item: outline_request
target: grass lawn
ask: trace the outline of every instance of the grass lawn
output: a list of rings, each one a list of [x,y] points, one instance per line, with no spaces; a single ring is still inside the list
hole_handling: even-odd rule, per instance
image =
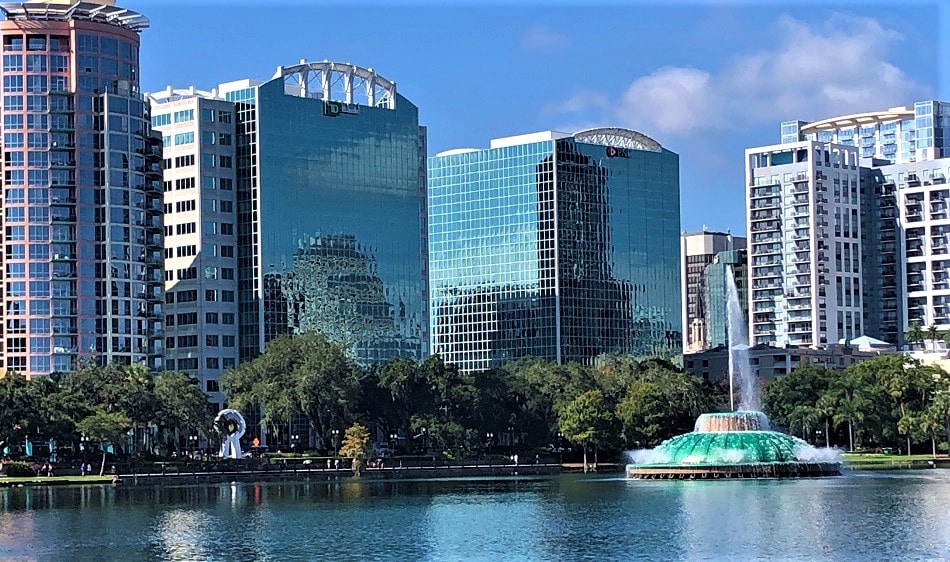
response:
[[[849,453],[842,454],[842,460],[849,466],[856,469],[868,470],[881,469],[885,470],[892,469],[917,468],[932,468],[934,459],[931,455],[924,454],[910,455],[897,455]],[[946,460],[946,455],[942,455],[937,458]]]
[[[27,477],[0,477],[0,485],[33,484],[93,484],[112,483],[113,479],[112,475],[100,476],[96,475],[94,476],[59,476],[47,477],[43,476]]]

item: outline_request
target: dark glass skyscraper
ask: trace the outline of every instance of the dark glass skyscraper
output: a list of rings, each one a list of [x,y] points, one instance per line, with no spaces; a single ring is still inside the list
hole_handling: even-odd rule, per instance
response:
[[[422,358],[427,352],[427,328],[425,212],[425,129],[419,126],[417,107],[396,92],[395,84],[369,69],[332,62],[305,63],[279,68],[273,79],[261,84],[246,80],[220,85],[219,94],[236,104],[236,144],[239,340],[241,360],[255,357],[267,341],[283,334],[316,329],[347,345],[359,362],[370,363],[396,356]]]
[[[143,16],[105,0],[78,2],[32,2],[0,5],[6,19],[0,23],[3,48],[3,242],[4,275],[3,292],[4,368],[35,376],[72,370],[80,360],[162,367],[162,261],[161,140],[150,136],[147,107],[139,91],[139,32],[149,24]]]
[[[468,371],[486,369],[522,356],[537,356],[561,362],[588,361],[603,353],[676,355],[681,351],[678,156],[640,133],[622,129],[597,129],[572,135],[551,132],[494,140],[489,150],[454,150],[429,158],[429,239],[432,351]]]

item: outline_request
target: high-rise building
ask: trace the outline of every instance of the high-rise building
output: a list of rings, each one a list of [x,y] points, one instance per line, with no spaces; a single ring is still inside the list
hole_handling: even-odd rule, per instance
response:
[[[682,290],[683,299],[682,308],[682,317],[684,353],[694,353],[708,348],[708,326],[706,322],[705,279],[706,268],[720,252],[746,248],[746,239],[742,237],[734,237],[729,233],[705,231],[694,233],[684,233],[681,238]]]
[[[235,105],[211,92],[168,89],[150,94],[152,126],[162,134],[164,147],[165,321],[166,329],[165,346],[166,368],[187,373],[197,379],[214,403],[221,405],[224,401],[218,385],[218,378],[223,371],[238,364],[238,314],[236,273],[237,268],[235,142]]]
[[[748,319],[748,283],[747,252],[744,248],[719,252],[704,270],[703,295],[706,335],[704,349],[710,349],[729,344],[728,327],[728,274],[732,272],[736,286],[740,307],[744,318]]]
[[[916,102],[913,106],[901,106],[883,110],[828,118],[813,122],[797,121],[781,122],[781,140],[783,144],[805,141],[813,141],[851,146],[858,148],[859,157],[885,159],[895,163],[910,163],[950,157],[950,138],[944,136],[950,112],[950,103],[929,100]]]
[[[269,81],[242,80],[219,85],[213,92],[174,89],[153,94],[153,108],[166,142],[166,205],[169,211],[166,257],[169,297],[169,345],[168,357],[177,369],[190,372],[214,389],[218,374],[236,359],[242,361],[259,355],[267,341],[282,335],[315,329],[344,344],[359,363],[368,364],[396,357],[424,358],[428,349],[425,177],[425,129],[419,126],[417,107],[396,91],[395,83],[368,69],[348,64],[306,61],[279,69]]]
[[[899,295],[896,305],[885,311],[889,322],[900,325],[893,338],[880,338],[891,343],[904,344],[903,337],[910,325],[915,322],[924,327],[935,326],[941,330],[950,330],[950,213],[950,186],[946,183],[950,173],[950,157],[936,160],[879,166],[871,170],[875,179],[875,188],[886,195],[890,204],[886,209],[898,224],[898,229],[881,232],[896,245],[896,252],[884,253],[884,272],[895,280],[883,284],[881,290],[886,291],[889,297]]]
[[[82,360],[119,364],[142,364],[156,369],[162,367],[162,261],[161,142],[150,135],[148,108],[139,91],[139,32],[149,25],[145,17],[105,0],[76,2],[48,1],[0,5],[5,18],[0,24],[3,49],[3,150],[4,154],[3,209],[3,368],[36,376],[69,371]]]
[[[950,103],[931,100],[887,110],[828,118],[816,122],[792,121],[782,123],[782,142],[794,144],[803,141],[815,141],[855,147],[860,158],[859,181],[860,219],[856,223],[852,213],[850,226],[844,213],[836,222],[836,231],[859,225],[861,266],[862,334],[901,346],[911,322],[950,330],[950,261],[947,244],[950,226],[947,215],[950,193],[945,187],[950,170],[950,151],[946,134],[950,127]],[[843,240],[841,248],[834,247],[836,263],[848,260],[847,248],[855,249],[853,241]],[[834,283],[837,300],[848,297],[848,276],[843,275],[844,286]],[[844,202],[844,198],[834,194],[834,203]],[[848,310],[844,310],[844,320],[847,325]]]
[[[588,362],[601,353],[680,355],[681,345],[679,238],[679,157],[642,133],[623,129],[595,129],[571,135],[551,131],[493,140],[489,149],[454,149],[429,159],[429,239],[432,351],[466,371],[486,370],[518,357],[535,356],[559,362]]]
[[[861,177],[857,147],[810,141],[746,149],[746,194],[749,231],[749,336],[751,345],[799,346],[820,347],[863,335],[863,282],[861,238]]]

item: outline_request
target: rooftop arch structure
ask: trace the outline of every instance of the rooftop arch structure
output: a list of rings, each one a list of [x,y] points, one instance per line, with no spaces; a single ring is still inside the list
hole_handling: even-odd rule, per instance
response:
[[[325,60],[321,62],[310,62],[302,60],[298,65],[278,67],[272,79],[283,79],[286,94],[301,97],[391,109],[395,109],[396,93],[396,83],[379,75],[371,68],[364,68],[348,63],[341,63]]]
[[[592,144],[655,152],[662,152],[663,148],[660,143],[644,134],[633,130],[613,127],[614,128],[595,128],[582,131],[573,135],[575,141]]]

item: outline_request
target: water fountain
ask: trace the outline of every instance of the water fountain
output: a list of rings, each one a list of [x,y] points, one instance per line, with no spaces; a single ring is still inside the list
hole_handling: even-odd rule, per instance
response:
[[[733,274],[730,267],[727,271],[730,404],[731,412],[702,414],[697,420],[693,432],[673,437],[654,449],[630,453],[633,462],[626,467],[627,477],[645,479],[696,479],[719,478],[805,477],[840,475],[840,467],[836,451],[816,448],[801,439],[772,430],[765,414],[758,411],[760,397],[749,359],[748,333]],[[735,410],[735,384],[739,387],[739,409]]]

